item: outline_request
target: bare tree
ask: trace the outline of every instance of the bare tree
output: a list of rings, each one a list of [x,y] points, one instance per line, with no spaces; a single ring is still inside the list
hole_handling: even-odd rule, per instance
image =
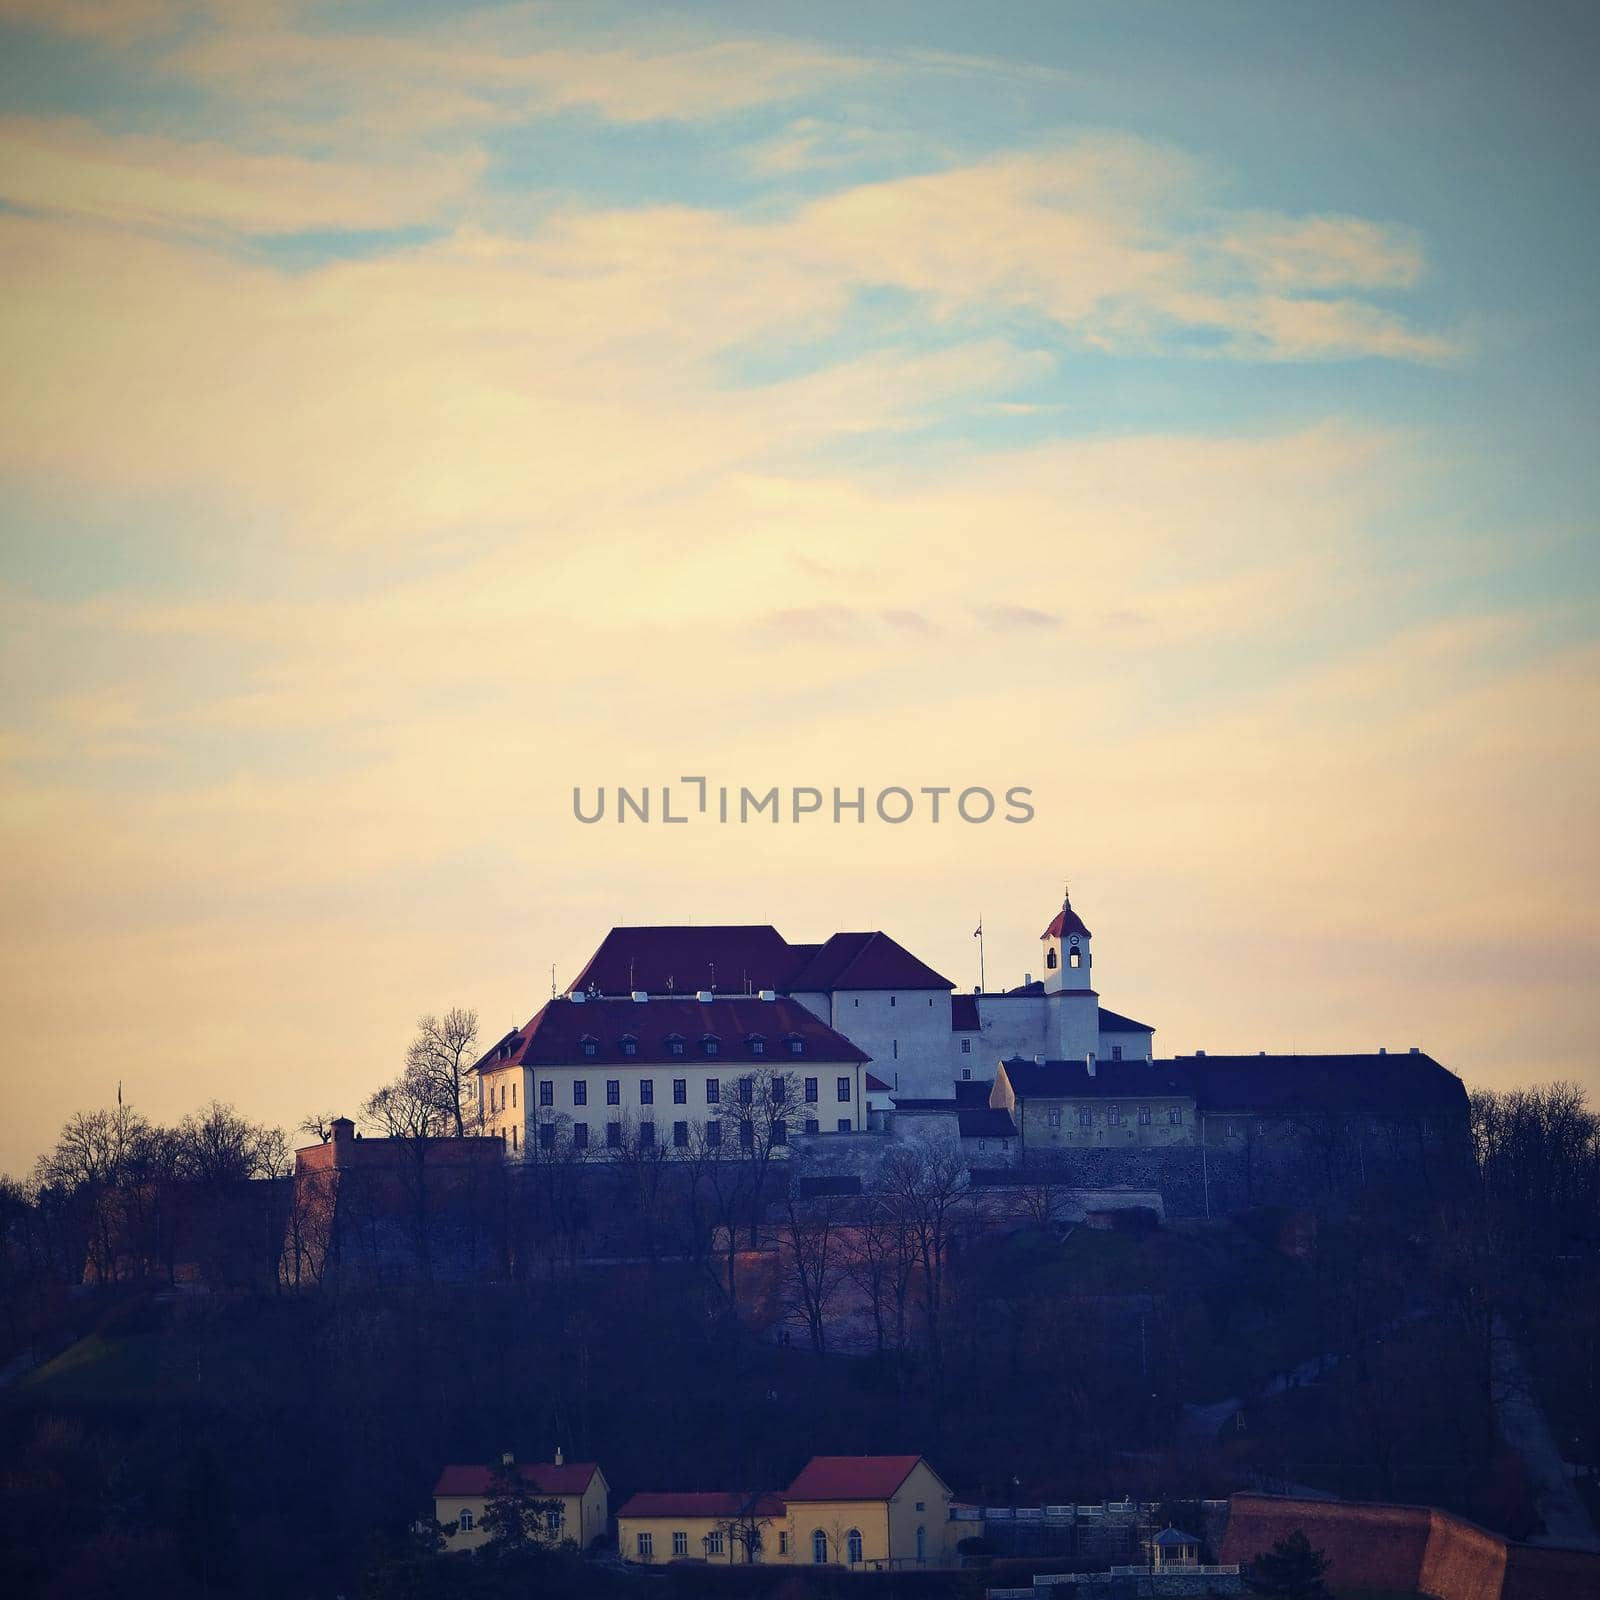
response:
[[[793,1118],[802,1111],[800,1079],[792,1074],[769,1067],[744,1073],[725,1086],[720,1108],[726,1155],[731,1155],[745,1167],[746,1224],[751,1249],[758,1246],[772,1164],[786,1148]]]
[[[288,1166],[287,1140],[281,1130],[250,1122],[230,1106],[214,1100],[199,1113],[186,1117],[176,1130],[176,1175],[183,1179],[211,1185],[283,1176]]]
[[[418,1019],[417,1033],[407,1050],[406,1073],[415,1082],[426,1086],[440,1108],[448,1114],[456,1137],[464,1137],[469,1122],[477,1120],[476,1096],[469,1096],[467,1076],[476,1056],[478,1018],[475,1010],[452,1008],[441,1017],[428,1013]]]
[[[323,1113],[313,1113],[304,1118],[296,1127],[295,1131],[314,1137],[322,1144],[331,1142],[333,1130],[332,1125],[338,1113],[331,1111]]]
[[[394,1081],[374,1093],[362,1106],[362,1121],[394,1142],[404,1158],[396,1165],[407,1194],[417,1263],[425,1278],[432,1275],[432,1228],[429,1175],[429,1148],[438,1140],[451,1136],[454,1119],[450,1108],[440,1102],[436,1080],[410,1063]]]
[[[839,1197],[823,1196],[807,1201],[799,1198],[792,1183],[785,1198],[785,1226],[782,1241],[783,1277],[786,1301],[805,1320],[812,1349],[819,1360],[826,1355],[828,1323],[849,1268]]]
[[[774,1516],[782,1514],[780,1504],[772,1494],[746,1494],[741,1496],[738,1509],[716,1521],[715,1530],[722,1538],[731,1565],[738,1558],[750,1565],[759,1562],[768,1542]]]

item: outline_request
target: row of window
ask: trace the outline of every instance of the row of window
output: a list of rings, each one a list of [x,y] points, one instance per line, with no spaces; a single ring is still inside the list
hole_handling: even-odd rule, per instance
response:
[[[657,1144],[657,1123],[647,1120],[635,1125],[635,1138],[639,1148],[651,1148]],[[585,1150],[591,1147],[589,1123],[578,1122],[571,1124],[568,1135],[573,1149]],[[615,1150],[624,1148],[624,1125],[617,1120],[605,1123],[605,1148]],[[539,1148],[548,1151],[556,1147],[558,1128],[554,1122],[543,1122],[538,1127]],[[703,1124],[706,1145],[712,1149],[723,1146],[723,1123],[714,1119]],[[754,1149],[756,1141],[756,1127],[750,1120],[737,1123],[739,1145],[745,1149]],[[676,1120],[672,1125],[672,1145],[681,1150],[690,1144],[690,1123]],[[787,1125],[786,1119],[775,1119],[770,1126],[770,1142],[774,1145],[787,1145]],[[804,1133],[815,1134],[821,1132],[819,1118],[805,1118],[803,1124]],[[837,1132],[852,1132],[852,1119],[845,1117],[837,1120]],[[517,1130],[513,1126],[511,1133],[513,1151],[517,1148],[516,1139]]]
[[[755,1095],[755,1078],[745,1075],[736,1081],[735,1092],[740,1104],[753,1104]],[[541,1079],[538,1086],[538,1100],[540,1108],[552,1108],[555,1103],[555,1080]],[[782,1075],[773,1074],[770,1081],[770,1099],[772,1104],[783,1104],[787,1096],[787,1081]],[[704,1095],[706,1104],[720,1104],[722,1097],[722,1080],[711,1076],[705,1080]],[[588,1082],[580,1078],[571,1081],[571,1104],[585,1107],[588,1103]],[[852,1078],[841,1074],[836,1080],[836,1099],[840,1104],[853,1101]],[[653,1078],[638,1080],[638,1104],[647,1106],[655,1103]],[[608,1079],[605,1083],[606,1105],[620,1105],[622,1101],[622,1080]],[[674,1078],[671,1082],[672,1103],[685,1105],[688,1100],[688,1079]],[[814,1104],[820,1101],[819,1078],[807,1076],[803,1081],[804,1101]],[[504,1110],[506,1086],[501,1085],[499,1106]],[[510,1104],[514,1109],[516,1102],[513,1084]]]
[[[544,1519],[546,1531],[553,1534],[558,1534],[563,1526],[564,1512],[560,1509],[545,1511]],[[461,1531],[471,1531],[475,1525],[475,1515],[470,1507],[463,1507],[458,1516],[458,1526]]]
[[[1093,1128],[1095,1113],[1091,1108],[1081,1108],[1076,1115],[1079,1128]],[[1106,1120],[1109,1126],[1120,1126],[1123,1121],[1121,1108],[1117,1105],[1111,1105],[1106,1108]],[[1137,1112],[1137,1125],[1150,1126],[1153,1121],[1152,1108],[1142,1105]],[[1048,1125],[1053,1128],[1061,1127],[1063,1120],[1062,1108],[1049,1108],[1047,1115]],[[1167,1114],[1169,1124],[1177,1126],[1183,1124],[1183,1111],[1181,1107],[1169,1107]]]
[[[864,1541],[860,1530],[851,1528],[845,1537],[846,1559],[851,1566],[861,1564],[864,1559]],[[829,1540],[824,1530],[814,1530],[811,1536],[812,1561],[816,1564],[826,1564],[829,1560]],[[719,1529],[702,1536],[701,1543],[707,1557],[718,1557],[725,1553],[725,1534]],[[652,1531],[640,1531],[636,1537],[637,1555],[644,1560],[654,1560],[654,1539]],[[671,1537],[672,1554],[676,1558],[687,1557],[690,1552],[689,1536],[686,1530],[673,1530]],[[919,1526],[916,1531],[916,1552],[919,1559],[924,1558],[926,1545],[925,1528]],[[785,1558],[789,1552],[789,1536],[786,1530],[778,1533],[778,1555]]]
[[[707,1057],[721,1054],[721,1039],[709,1032],[696,1041],[698,1052]],[[804,1055],[804,1041],[799,1035],[788,1035],[778,1042],[782,1050],[795,1057]],[[750,1034],[742,1042],[750,1055],[759,1056],[767,1054],[767,1042],[763,1035]],[[678,1035],[668,1035],[665,1041],[668,1055],[681,1056],[687,1055],[689,1041]],[[639,1039],[626,1033],[617,1040],[618,1051],[625,1056],[638,1055]],[[596,1057],[600,1050],[600,1041],[592,1035],[584,1035],[579,1042],[580,1051],[586,1057]]]

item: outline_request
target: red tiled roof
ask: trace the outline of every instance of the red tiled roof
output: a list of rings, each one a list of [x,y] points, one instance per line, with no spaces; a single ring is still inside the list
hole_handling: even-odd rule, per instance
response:
[[[884,1093],[890,1092],[890,1085],[869,1071],[866,1075],[865,1086],[868,1091]]]
[[[518,1473],[542,1495],[582,1496],[599,1468],[595,1462],[567,1462],[560,1466],[547,1462],[518,1464]],[[448,1465],[443,1470],[434,1490],[435,1497],[464,1496],[483,1496],[489,1491],[494,1469],[488,1466],[466,1465]]]
[[[725,1062],[733,1072],[750,1062],[774,1070],[799,1070],[806,1061],[863,1063],[871,1058],[843,1035],[828,1027],[798,1002],[781,996],[772,1002],[743,996],[710,1001],[658,998],[643,1002],[620,999],[575,1000],[565,997],[549,1000],[524,1027],[507,1036],[476,1062],[474,1070],[492,1070],[503,1066],[674,1065],[711,1060]],[[716,1057],[706,1057],[701,1044],[707,1034],[716,1038],[721,1049]],[[749,1048],[752,1037],[765,1041],[765,1051],[758,1056]],[[800,1056],[791,1055],[787,1042],[797,1037],[803,1047]],[[596,1045],[594,1057],[585,1056],[581,1047],[586,1038]],[[674,1038],[685,1043],[684,1055],[671,1053]],[[623,1054],[623,1040],[632,1038],[635,1054]]]
[[[1069,937],[1074,934],[1084,938],[1092,937],[1090,931],[1068,902],[1057,913],[1041,937],[1042,940],[1054,937]]]
[[[882,1500],[891,1499],[922,1459],[916,1455],[890,1456],[817,1456],[812,1458],[790,1486],[785,1497],[790,1503],[802,1501]]]
[[[792,992],[823,992],[835,990],[952,989],[954,985],[881,931],[834,934],[811,958],[797,969],[783,986]]]
[[[770,1517],[783,1515],[785,1508],[783,1496],[773,1492],[749,1492],[712,1491],[708,1492],[644,1492],[633,1495],[616,1513],[618,1518],[639,1517],[729,1518],[737,1516]]]
[[[782,988],[801,958],[772,925],[663,925],[612,927],[570,988],[597,988],[601,994],[625,995],[639,989],[655,994],[693,994],[702,988],[735,995],[764,988]]]

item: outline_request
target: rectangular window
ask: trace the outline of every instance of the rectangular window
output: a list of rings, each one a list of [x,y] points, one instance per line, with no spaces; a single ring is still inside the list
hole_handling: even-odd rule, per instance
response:
[[[1113,1105],[1108,1108],[1107,1117],[1108,1125],[1113,1126],[1117,1126],[1121,1124],[1120,1106]]]
[[[1093,1121],[1093,1114],[1092,1110],[1086,1109],[1080,1109],[1078,1116],[1078,1123],[1080,1128],[1087,1129],[1092,1127]]]
[[[517,1105],[517,1085],[516,1080],[512,1080],[511,1087],[511,1103],[513,1110]]]
[[[1112,1049],[1112,1060],[1123,1060],[1123,1047],[1120,1045],[1114,1045]]]
[[[587,1088],[585,1080],[578,1079],[573,1081],[573,1105],[578,1106],[583,1106],[587,1104]]]
[[[898,1043],[897,1039],[891,1040],[892,1052],[892,1059],[898,1059]]]
[[[1140,1126],[1149,1126],[1152,1122],[1152,1115],[1151,1108],[1145,1106],[1141,1106],[1138,1112],[1138,1122]]]
[[[541,1107],[553,1107],[554,1099],[554,1083],[550,1080],[541,1080],[539,1086],[539,1103]]]
[[[642,1079],[639,1084],[640,1096],[640,1104],[645,1105],[653,1105],[653,1079]]]
[[[738,1081],[738,1095],[739,1103],[743,1105],[749,1105],[753,1103],[754,1078],[749,1076],[743,1076]]]
[[[841,1103],[847,1103],[851,1101],[851,1079],[847,1076],[839,1076],[836,1082],[836,1098]]]
[[[774,1146],[786,1145],[787,1141],[786,1122],[782,1119],[777,1119],[772,1123],[771,1141]]]
[[[672,1095],[674,1104],[685,1104],[687,1099],[687,1079],[675,1078],[672,1082]]]
[[[724,1552],[724,1534],[720,1531],[714,1531],[706,1536],[706,1548],[709,1556],[721,1556]]]
[[[893,1009],[897,1004],[897,999],[895,996],[891,995],[889,999],[889,1004]]]
[[[637,1054],[637,1042],[631,1038],[627,1038],[622,1041],[622,1054],[629,1056],[633,1056]]]
[[[780,1530],[779,1535],[779,1552],[780,1556],[787,1556],[789,1548],[789,1535],[787,1531]]]
[[[572,1128],[572,1143],[574,1148],[580,1150],[587,1149],[589,1141],[589,1128],[587,1123],[577,1121]]]
[[[752,1039],[750,1042],[750,1050],[753,1055],[763,1055],[765,1052],[765,1042],[761,1039]]]
[[[689,1124],[685,1121],[676,1121],[673,1125],[673,1143],[676,1148],[687,1148],[689,1141]]]
[[[807,1103],[816,1103],[819,1098],[819,1080],[815,1077],[806,1077],[804,1081],[804,1098]]]
[[[718,1040],[714,1038],[708,1037],[703,1040],[703,1046],[704,1054],[708,1056],[714,1056],[718,1054],[720,1049],[720,1044]]]
[[[655,1144],[656,1124],[652,1121],[642,1121],[639,1126],[638,1140],[641,1148],[652,1148]]]
[[[721,1126],[720,1121],[713,1119],[705,1124],[706,1145],[711,1148],[719,1148],[721,1144]]]
[[[837,1131],[841,1133],[848,1133],[852,1131],[852,1122],[850,1118],[838,1118]]]
[[[789,1048],[789,1053],[793,1056],[799,1056],[803,1054],[804,1046],[802,1039],[793,1039],[788,1042]]]
[[[642,1559],[649,1560],[653,1558],[653,1534],[649,1532],[639,1532],[637,1536],[637,1548],[638,1554]]]
[[[961,1049],[962,1053],[971,1054],[971,1045],[972,1041],[969,1039],[963,1039],[961,1042]]]
[[[814,1135],[820,1133],[820,1124],[817,1118],[806,1118],[804,1122],[804,1129],[805,1133]]]
[[[547,1531],[554,1533],[560,1531],[563,1520],[563,1512],[559,1509],[545,1511],[545,1524]]]
[[[1059,1128],[1062,1123],[1062,1112],[1060,1108],[1050,1108],[1047,1113],[1047,1123],[1050,1128]]]
[[[687,1556],[689,1552],[688,1536],[686,1531],[678,1530],[672,1533],[672,1549],[675,1557]]]
[[[549,1121],[539,1124],[539,1145],[542,1150],[553,1150],[555,1143],[555,1125]]]
[[[517,1127],[514,1123],[511,1129],[512,1139],[512,1147],[514,1152],[518,1150],[519,1146],[518,1142],[519,1132]]]
[[[720,1084],[717,1078],[711,1077],[706,1080],[705,1091],[706,1103],[711,1104],[716,1104],[720,1102]]]
[[[772,1103],[776,1105],[784,1103],[786,1092],[786,1084],[784,1079],[781,1075],[773,1074],[771,1078],[771,1095]]]
[[[611,1105],[620,1105],[620,1080],[606,1080],[606,1104]]]
[[[685,1045],[683,1039],[674,1039],[669,1042],[669,1051],[672,1056],[683,1056],[685,1053]]]
[[[1181,1125],[1183,1120],[1183,1113],[1181,1107],[1171,1107],[1169,1110],[1169,1123],[1173,1125]]]
[[[746,1120],[740,1123],[740,1139],[741,1147],[746,1150],[754,1150],[754,1126],[750,1121]]]
[[[622,1123],[613,1121],[606,1124],[606,1143],[608,1149],[619,1149],[622,1145]]]

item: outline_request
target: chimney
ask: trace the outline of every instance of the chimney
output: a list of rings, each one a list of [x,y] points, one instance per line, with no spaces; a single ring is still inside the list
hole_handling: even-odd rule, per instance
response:
[[[770,1002],[775,1002],[776,998],[775,990],[768,988],[764,988],[759,991],[759,1000]]]
[[[1409,1053],[1412,1055],[1418,1055],[1421,1053],[1419,1047],[1413,1046],[1409,1048]]]
[[[1380,1046],[1377,1053],[1381,1056],[1386,1056],[1387,1052],[1386,1047]]]
[[[1096,1077],[1096,1057],[1094,1052],[1086,1052],[1085,1061],[1087,1075],[1091,1078]]]
[[[573,990],[567,998],[573,1003],[585,1003],[587,997],[583,990]]]
[[[1045,1061],[1045,1056],[1041,1053],[1036,1053],[1033,1057],[1035,1064],[1043,1065]]]
[[[508,1451],[502,1453],[501,1460],[501,1464],[508,1467],[514,1465],[514,1457],[512,1453]]]
[[[701,989],[696,992],[696,1001],[703,1003],[711,1002],[714,998],[714,993],[708,989]]]
[[[562,1448],[558,1445],[555,1450],[554,1455],[554,1466],[559,1467],[564,1466],[564,1454]]]
[[[642,1003],[647,1002],[649,997],[647,991],[633,990],[631,993],[631,1000],[636,1003]]]
[[[1196,1058],[1205,1058],[1206,1054],[1206,1051],[1202,1049],[1196,1049],[1195,1054]]]
[[[1031,986],[1033,980],[1031,972],[1025,972],[1024,977],[1024,987]]]

